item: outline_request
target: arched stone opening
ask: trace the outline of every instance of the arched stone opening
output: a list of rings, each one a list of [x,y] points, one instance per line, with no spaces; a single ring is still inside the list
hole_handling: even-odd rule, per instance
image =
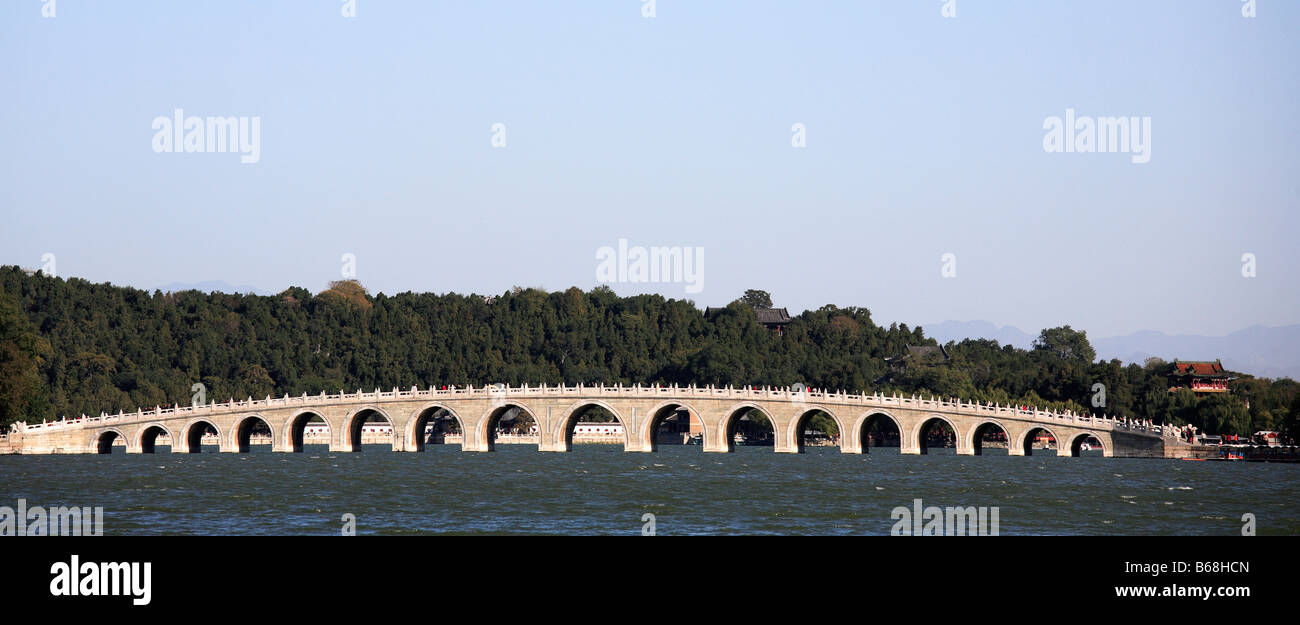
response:
[[[237,426],[234,434],[235,438],[235,447],[238,453],[249,453],[253,447],[269,450],[273,445],[274,435],[269,423],[260,416],[252,415],[242,419]]]
[[[725,436],[725,441],[728,451],[734,451],[740,447],[773,447],[775,443],[775,427],[772,418],[761,409],[754,406],[742,406],[733,410],[727,418],[724,430]]]
[[[396,439],[393,423],[385,413],[375,408],[364,408],[353,414],[346,424],[346,434],[350,449],[354,452],[361,452],[365,446],[371,445],[377,446],[387,444],[390,450],[395,448]]]
[[[307,445],[320,446],[328,446],[332,438],[332,429],[327,420],[319,413],[308,411],[294,416],[289,424],[289,448],[292,452],[299,453],[303,452]]]
[[[141,432],[139,444],[141,453],[147,453],[151,454],[156,452],[157,443],[160,437],[165,437],[168,448],[176,444],[170,432],[160,425],[149,425]]]
[[[443,406],[431,406],[422,410],[412,422],[408,449],[413,449],[418,452],[427,450],[427,446],[453,444],[463,446],[464,438],[464,431],[463,424],[458,415]]]
[[[988,420],[975,428],[971,435],[972,450],[974,455],[985,455],[986,450],[992,451],[992,455],[1005,455],[1009,454],[1010,439],[1006,430],[1002,425]]]
[[[813,408],[805,411],[795,419],[793,431],[796,449],[800,453],[804,453],[806,447],[836,447],[842,444],[842,429],[838,420],[834,415],[820,408]]]
[[[188,453],[201,453],[205,437],[209,437],[219,449],[220,443],[220,435],[216,427],[210,423],[205,421],[199,421],[190,425],[184,434]]]
[[[493,452],[498,444],[525,445],[538,446],[540,435],[539,425],[535,417],[525,408],[517,404],[509,403],[495,408],[484,422],[481,435],[486,442],[486,448]]]
[[[920,454],[928,454],[930,449],[957,449],[957,435],[955,427],[945,418],[935,416],[927,419],[922,423],[917,432],[917,438]]]
[[[1032,456],[1036,451],[1041,453],[1048,452],[1059,455],[1060,451],[1058,440],[1054,434],[1050,430],[1040,427],[1035,427],[1026,432],[1021,443],[1024,456]]]
[[[114,430],[109,430],[98,434],[96,447],[98,454],[111,454],[115,446],[120,446],[124,448],[127,444],[127,439],[118,432]]]
[[[604,443],[616,443],[627,449],[627,431],[619,414],[610,406],[596,402],[586,402],[573,408],[564,420],[558,433],[559,440],[563,441],[563,450],[571,449],[575,442],[599,444]]]
[[[888,414],[877,412],[867,416],[862,422],[859,434],[863,453],[869,453],[869,449],[886,447],[897,449],[901,449],[901,430],[897,421]]]
[[[646,429],[648,439],[645,443],[651,451],[658,451],[660,445],[671,447],[688,446],[697,446],[703,449],[707,433],[703,421],[695,411],[683,404],[675,403],[661,406],[653,412]]]

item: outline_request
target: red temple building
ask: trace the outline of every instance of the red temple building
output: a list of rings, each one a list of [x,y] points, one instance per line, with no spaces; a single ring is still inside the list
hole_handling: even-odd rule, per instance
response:
[[[1183,361],[1175,360],[1170,375],[1171,385],[1170,392],[1182,389],[1189,389],[1199,395],[1209,393],[1224,393],[1229,392],[1228,383],[1231,379],[1219,360],[1213,361]]]

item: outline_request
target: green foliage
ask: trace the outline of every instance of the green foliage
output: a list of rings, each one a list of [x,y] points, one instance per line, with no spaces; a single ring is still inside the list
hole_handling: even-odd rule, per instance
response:
[[[771,308],[773,305],[770,295],[767,291],[751,289],[745,291],[744,295],[739,300],[753,308]]]
[[[162,293],[28,274],[15,267],[1,267],[0,284],[0,423],[189,403],[194,382],[204,383],[209,400],[292,394],[452,385],[589,383],[807,386],[816,389],[916,394],[1146,418],[1159,422],[1192,423],[1206,431],[1243,434],[1280,425],[1296,431],[1296,382],[1239,378],[1231,395],[1199,399],[1186,390],[1171,394],[1164,363],[1125,366],[1118,361],[1095,363],[1085,334],[1066,327],[1044,330],[1030,351],[983,339],[947,344],[948,358],[925,359],[893,368],[883,359],[904,354],[908,345],[936,345],[919,327],[875,325],[867,308],[827,306],[800,314],[779,335],[758,323],[753,306],[772,304],[766,292],[752,290],[708,320],[692,303],[649,294],[622,298],[603,285],[587,292],[574,288],[554,293],[519,287],[498,296],[416,293],[369,295],[357,281],[338,281],[318,295],[297,286],[269,296],[196,292]],[[1094,384],[1106,388],[1106,405],[1092,406]],[[817,420],[814,425],[830,434],[835,422]],[[756,427],[766,422],[757,411],[749,416]]]
[[[1086,332],[1072,330],[1069,325],[1061,327],[1042,330],[1039,336],[1034,342],[1033,347],[1034,351],[1045,352],[1062,360],[1086,364],[1091,363],[1096,359],[1096,354],[1086,337]]]
[[[47,361],[51,352],[50,342],[38,335],[36,327],[25,317],[15,297],[0,292],[0,431],[4,430],[7,425],[18,420],[36,421],[49,414],[49,401],[47,389],[41,378],[40,369]]]

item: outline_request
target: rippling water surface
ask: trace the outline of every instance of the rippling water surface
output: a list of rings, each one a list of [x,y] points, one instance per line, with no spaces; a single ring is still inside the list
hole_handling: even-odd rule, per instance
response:
[[[1300,534],[1300,465],[1054,457],[1047,451],[1031,457],[1009,457],[997,449],[978,457],[958,457],[949,450],[933,450],[927,456],[900,456],[895,448],[874,449],[867,455],[843,455],[835,448],[814,448],[801,455],[774,454],[771,448],[741,448],[732,454],[706,454],[698,447],[664,447],[652,454],[626,453],[612,445],[579,445],[570,453],[537,453],[535,446],[500,446],[495,454],[461,453],[458,446],[432,446],[428,453],[393,453],[378,445],[357,453],[331,453],[323,445],[299,454],[270,453],[269,447],[254,447],[253,454],[174,454],[93,456],[0,456],[0,505],[13,507],[21,497],[31,505],[103,506],[106,534],[339,534],[343,514],[355,514],[358,534],[639,534],[644,513],[654,513],[657,534],[887,534],[892,526],[891,510],[920,498],[926,506],[999,506],[1001,534],[1134,534],[1179,535],[1240,534],[1243,513],[1254,513],[1259,534]]]

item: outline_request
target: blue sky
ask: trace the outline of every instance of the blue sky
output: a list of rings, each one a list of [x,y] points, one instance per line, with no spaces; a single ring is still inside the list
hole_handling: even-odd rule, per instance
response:
[[[355,254],[357,277],[372,291],[501,292],[513,286],[595,287],[597,250],[626,238],[631,245],[704,248],[703,292],[688,294],[682,284],[612,284],[618,293],[654,292],[720,306],[752,287],[769,290],[778,304],[798,311],[830,303],[869,307],[879,323],[982,319],[1032,330],[1067,323],[1101,337],[1145,329],[1220,335],[1246,326],[1299,323],[1300,125],[1297,121],[1300,2],[1258,0],[1256,18],[1242,18],[1240,0],[1036,1],[956,0],[957,17],[941,16],[942,0],[807,2],[657,0],[655,18],[642,17],[642,0],[431,2],[356,0],[356,18],[341,16],[341,0],[162,2],[57,0],[55,18],[41,17],[43,0],[14,0],[0,5],[0,144],[0,263],[40,267],[42,253],[55,253],[59,275],[144,287],[217,280],[274,292],[292,284],[318,290],[340,276],[341,254]],[[243,165],[236,154],[154,153],[152,120],[178,108],[188,115],[260,117],[260,161]],[[1046,153],[1043,121],[1068,109],[1082,116],[1151,117],[1151,162],[1137,165],[1125,154]],[[794,123],[805,124],[807,148],[791,147]],[[1243,253],[1256,255],[1256,277],[1242,277]],[[943,278],[941,256],[956,255],[956,277]],[[490,145],[495,123],[506,124],[506,147]]]

